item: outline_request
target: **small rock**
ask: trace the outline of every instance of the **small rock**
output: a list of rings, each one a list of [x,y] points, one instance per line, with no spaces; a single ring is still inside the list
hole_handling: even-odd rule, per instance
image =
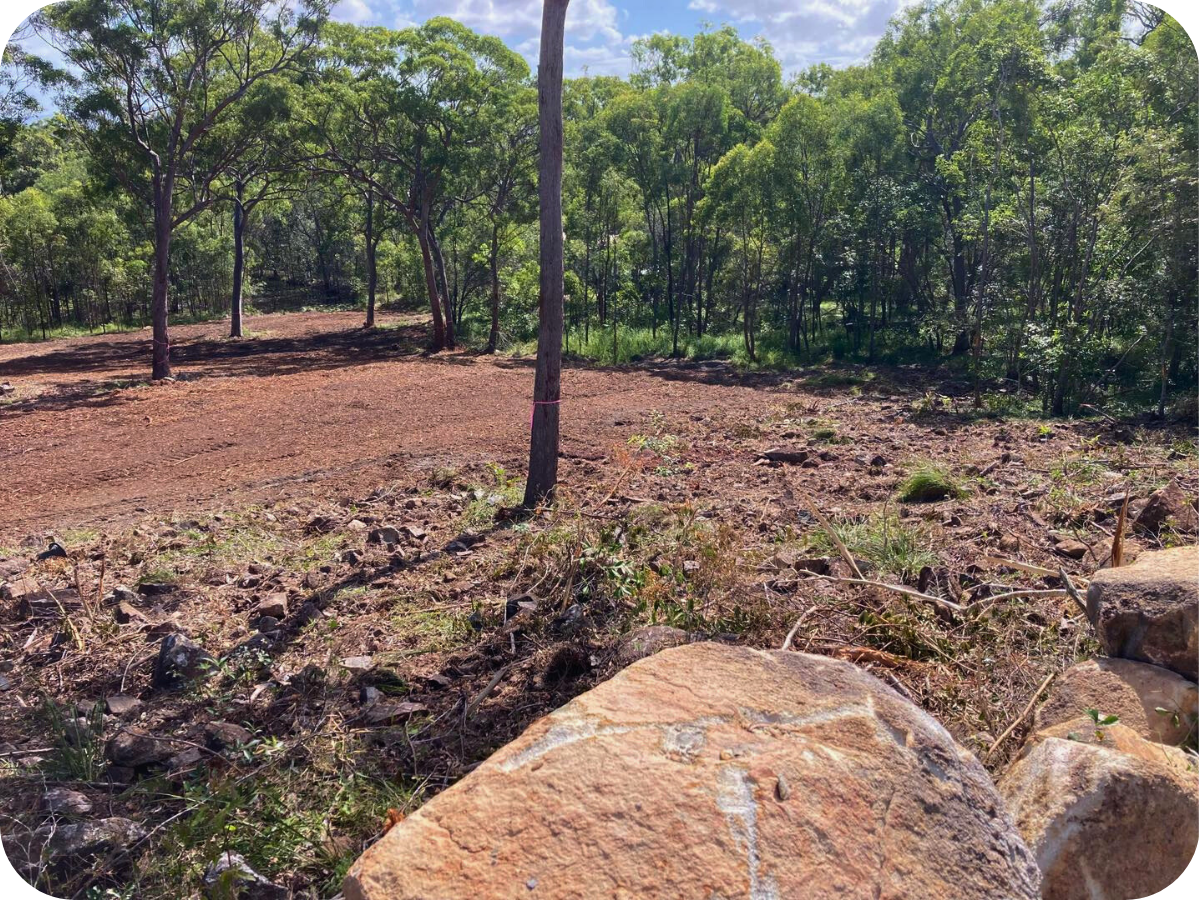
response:
[[[349,521],[346,526],[348,530],[355,531],[361,531],[366,530],[368,526],[362,521],[356,518]]]
[[[115,765],[135,769],[159,764],[166,761],[172,754],[167,744],[140,730],[134,729],[124,729],[112,738],[106,746],[106,758]]]
[[[303,627],[320,618],[321,614],[321,609],[315,602],[307,601],[297,610],[292,617],[292,621],[299,627]]]
[[[364,706],[373,704],[379,701],[383,695],[379,688],[371,685],[365,685],[360,688],[358,701]]]
[[[341,659],[341,663],[343,667],[352,671],[366,671],[372,668],[373,664],[373,658],[369,656],[355,656]]]
[[[406,701],[381,701],[372,704],[364,715],[364,720],[371,725],[382,725],[391,724],[398,720],[405,719],[415,713],[425,711],[427,707],[421,703]]]
[[[167,762],[165,767],[168,773],[176,776],[193,769],[202,763],[206,756],[198,747],[187,747],[170,757]]]
[[[134,606],[139,605],[142,601],[142,597],[138,593],[127,587],[117,586],[113,590],[109,598],[111,602],[119,604],[124,603]]]
[[[760,453],[758,458],[767,461],[791,464],[804,464],[809,458],[809,451],[805,450],[791,450],[783,448],[772,448]]]
[[[1134,520],[1134,525],[1137,530],[1156,536],[1168,525],[1178,531],[1195,532],[1197,528],[1197,512],[1176,482],[1171,483],[1152,494],[1144,507]]]
[[[373,544],[379,544],[389,548],[393,547],[399,544],[400,540],[400,533],[396,528],[388,526],[372,529],[368,535],[367,542]]]
[[[1057,554],[1064,557],[1076,560],[1084,558],[1088,554],[1089,550],[1088,545],[1073,539],[1065,539],[1056,543],[1054,549]]]
[[[205,649],[180,633],[172,633],[163,638],[154,671],[153,682],[156,687],[165,688],[178,687],[190,680],[210,674],[215,661],[214,657]]]
[[[56,541],[51,541],[47,549],[38,554],[36,558],[39,561],[44,561],[53,558],[64,558],[68,556],[67,552],[63,546]]]
[[[147,620],[146,616],[138,609],[126,601],[120,601],[115,608],[113,615],[115,621],[119,624],[145,624]]]
[[[1020,540],[1017,536],[1010,534],[1005,534],[999,539],[998,546],[1001,551],[1012,554],[1019,552],[1021,544]]]
[[[582,622],[584,618],[584,610],[581,604],[577,603],[572,603],[558,616],[553,621],[553,626],[560,631],[572,631],[578,627]]]
[[[117,717],[126,717],[140,710],[144,705],[140,699],[131,696],[118,694],[108,697],[105,702],[106,712]]]
[[[79,816],[89,813],[92,809],[92,804],[88,797],[82,793],[61,787],[56,787],[47,790],[42,799],[42,808],[47,812],[59,814],[67,814]]]
[[[268,616],[278,620],[284,619],[287,614],[287,594],[283,592],[276,592],[269,595],[259,602],[256,608],[256,613],[258,617]]]
[[[348,549],[341,552],[340,557],[341,561],[346,564],[352,566],[356,566],[362,561],[362,555],[358,550],[352,549]]]
[[[252,740],[253,736],[249,730],[237,724],[221,721],[207,723],[203,730],[206,746],[215,751],[230,749],[247,744]]]
[[[166,582],[147,582],[139,584],[137,590],[140,595],[149,597],[160,596],[172,593],[177,589],[177,584]]]
[[[263,634],[268,634],[276,632],[279,628],[281,624],[280,620],[272,616],[263,616],[258,619],[256,626],[257,630]]]
[[[129,819],[120,817],[113,817],[75,824],[42,826],[34,835],[46,839],[45,849],[51,857],[64,857],[106,855],[125,849],[146,836],[146,829]]]
[[[241,855],[226,850],[205,871],[203,876],[204,894],[212,900],[288,900],[290,892],[287,888],[273,883],[252,869]]]

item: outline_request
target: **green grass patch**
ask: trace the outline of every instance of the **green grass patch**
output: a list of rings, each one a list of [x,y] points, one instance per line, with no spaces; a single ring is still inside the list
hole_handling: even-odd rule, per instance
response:
[[[966,496],[967,492],[964,486],[945,468],[935,463],[926,461],[917,463],[901,484],[898,491],[899,500],[906,503],[932,502],[950,499],[957,499]]]
[[[923,567],[937,565],[938,559],[932,548],[931,538],[921,527],[908,524],[893,515],[878,513],[864,518],[835,521],[832,525],[835,533],[855,558],[867,562],[874,573],[895,575],[907,581],[914,580]],[[808,540],[809,548],[825,555],[835,555],[838,551],[828,534],[822,530],[814,530]]]

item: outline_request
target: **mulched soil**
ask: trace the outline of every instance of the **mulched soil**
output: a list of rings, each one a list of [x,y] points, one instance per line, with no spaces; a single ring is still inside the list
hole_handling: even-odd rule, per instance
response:
[[[1095,649],[1072,601],[1054,593],[989,602],[1010,589],[1057,590],[1061,582],[987,561],[996,555],[1084,578],[1106,562],[1116,521],[1114,497],[1129,489],[1133,514],[1152,490],[1172,480],[1196,497],[1195,435],[1178,429],[1100,420],[1061,422],[975,416],[963,388],[944,373],[845,369],[745,375],[722,363],[656,363],[617,369],[576,365],[565,370],[560,503],[529,518],[513,513],[528,437],[531,361],[456,353],[423,355],[421,323],[399,316],[366,333],[356,313],[270,315],[250,320],[251,340],[227,341],[220,323],[173,330],[176,383],[144,385],[150,339],[141,333],[0,348],[0,378],[16,388],[0,410],[0,581],[29,577],[54,595],[23,609],[14,601],[0,609],[0,792],[6,811],[0,831],[27,847],[35,829],[60,820],[40,807],[46,786],[64,785],[88,795],[94,809],[143,822],[151,835],[127,852],[109,853],[83,870],[32,864],[25,874],[67,897],[104,885],[151,897],[196,893],[204,866],[232,842],[258,869],[303,897],[335,894],[340,872],[385,824],[458,778],[537,718],[626,665],[622,636],[649,623],[674,625],[697,637],[778,648],[799,618],[792,647],[855,660],[931,711],[968,747],[983,755],[1047,675]],[[804,561],[820,557],[835,577],[851,574],[825,537],[821,516],[840,526],[885,524],[883,543],[911,537],[920,573],[862,560],[868,576],[976,607],[954,615],[890,591],[810,577]],[[107,716],[81,743],[102,757],[104,742],[132,727],[179,751],[204,746],[182,771],[121,771],[72,756],[60,722],[117,693],[138,697],[145,705],[125,717]],[[184,632],[222,660],[213,675],[176,691],[154,685],[154,660],[164,632]],[[900,504],[895,495],[905,476],[932,459],[968,488],[962,499]],[[245,725],[254,739],[239,748],[211,749],[203,726],[221,720]],[[266,639],[256,638],[259,602],[284,594],[289,609]],[[1126,555],[1195,536],[1129,534]],[[144,584],[129,623],[111,589]],[[807,451],[804,463],[764,461],[766,449]],[[1021,727],[987,762],[999,768],[1020,743]],[[394,547],[370,539],[383,526],[399,530]],[[1055,545],[1076,539],[1085,555],[1068,559]],[[68,556],[35,559],[56,538]],[[241,830],[205,829],[227,815]]]

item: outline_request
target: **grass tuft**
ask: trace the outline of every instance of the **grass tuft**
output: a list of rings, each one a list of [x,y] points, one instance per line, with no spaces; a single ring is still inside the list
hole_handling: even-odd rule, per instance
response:
[[[908,503],[931,502],[949,499],[957,499],[965,496],[967,491],[953,476],[947,469],[931,462],[920,462],[900,485],[898,496],[901,501]]]

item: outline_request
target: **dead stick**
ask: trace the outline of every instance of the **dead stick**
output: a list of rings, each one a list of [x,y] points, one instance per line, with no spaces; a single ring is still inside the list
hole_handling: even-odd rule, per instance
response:
[[[806,493],[800,492],[810,511],[822,526],[858,580],[863,580],[863,575],[852,555],[836,533],[832,526],[819,510],[811,498]]]
[[[957,613],[965,611],[964,607],[956,603],[903,586],[861,578],[845,578],[833,576],[822,575],[814,573],[810,577],[819,578],[841,583],[858,584],[886,589]]]
[[[1123,538],[1129,502],[1129,492],[1127,488],[1119,514],[1117,523],[1113,538],[1111,557],[1111,564],[1113,568],[1121,567],[1123,559]]]
[[[507,672],[510,666],[505,666],[496,672],[485,688],[473,699],[466,709],[464,715],[464,719],[468,721],[472,718],[476,709],[488,696]]]
[[[995,751],[1031,713],[1041,695],[1049,686],[1058,673],[1053,671],[1041,684],[1019,716],[1013,721],[988,749],[984,756],[984,761],[988,760]]]
[[[813,612],[818,608],[814,605],[802,613],[793,626],[787,635],[780,649],[785,651],[789,649],[795,636],[804,620]]]
[[[1063,568],[1060,567],[1058,574],[1062,581],[1068,594],[1071,598],[1085,615],[1087,614],[1087,608],[1086,604],[1081,597],[1077,589]]]

